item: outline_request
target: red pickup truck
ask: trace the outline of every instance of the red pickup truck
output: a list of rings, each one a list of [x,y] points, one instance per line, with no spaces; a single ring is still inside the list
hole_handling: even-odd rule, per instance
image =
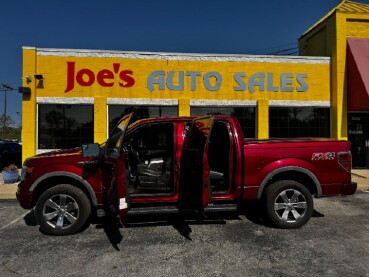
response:
[[[165,118],[155,118],[140,120],[128,126],[131,115],[127,115],[117,124],[105,144],[84,144],[81,148],[51,152],[34,156],[26,160],[22,169],[21,181],[18,186],[17,198],[21,206],[26,209],[35,208],[35,215],[42,231],[52,235],[68,235],[80,231],[94,214],[100,217],[113,213],[122,217],[128,214],[176,213],[186,211],[199,211],[203,213],[214,211],[236,211],[246,200],[260,199],[264,205],[266,215],[272,224],[280,228],[300,228],[309,220],[313,212],[313,196],[344,195],[354,194],[356,190],[356,183],[351,182],[351,162],[350,143],[346,141],[337,141],[329,139],[245,140],[237,119],[226,116],[219,116],[196,118],[187,117]]]

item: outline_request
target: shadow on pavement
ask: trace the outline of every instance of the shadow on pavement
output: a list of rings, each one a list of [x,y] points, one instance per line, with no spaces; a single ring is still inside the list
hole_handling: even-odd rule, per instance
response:
[[[24,220],[26,224],[26,225],[31,226],[37,226],[38,224],[35,217],[34,211],[33,209],[31,210],[24,216]]]
[[[111,244],[117,251],[121,251],[118,246],[122,241],[123,237],[120,230],[122,227],[129,228],[154,227],[157,226],[171,226],[182,236],[188,240],[192,241],[191,235],[192,231],[190,225],[221,225],[226,224],[226,220],[242,220],[238,215],[244,215],[247,219],[255,224],[271,228],[276,228],[265,219],[265,214],[263,206],[259,201],[251,201],[242,206],[239,213],[233,212],[221,212],[204,214],[200,213],[161,214],[151,215],[143,215],[127,216],[123,226],[117,217],[109,216],[97,219],[97,218],[92,219],[81,232],[86,229],[89,225],[95,225],[97,229],[103,229]],[[25,223],[29,226],[37,226],[38,224],[35,217],[34,210],[32,210],[24,216]],[[324,217],[324,214],[314,210],[312,217]]]
[[[117,217],[107,216],[109,217],[102,218],[99,224],[95,225],[97,229],[103,229],[111,244],[117,251],[120,251],[118,244],[120,244],[123,238],[123,237],[120,232],[120,227],[121,229],[122,225],[118,219]]]

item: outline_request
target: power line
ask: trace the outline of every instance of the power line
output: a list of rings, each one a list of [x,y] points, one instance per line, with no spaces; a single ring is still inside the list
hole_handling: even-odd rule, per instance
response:
[[[299,47],[295,47],[293,48],[289,48],[280,50],[275,52],[269,53],[266,55],[291,55],[291,53],[298,53],[300,49]],[[292,51],[294,52],[291,52]]]
[[[294,45],[295,45],[298,43],[296,42],[292,43],[286,44],[275,46],[274,46],[266,48],[256,49],[258,50],[247,51],[248,53],[253,54],[259,52],[263,52],[263,51],[276,49],[289,46]]]

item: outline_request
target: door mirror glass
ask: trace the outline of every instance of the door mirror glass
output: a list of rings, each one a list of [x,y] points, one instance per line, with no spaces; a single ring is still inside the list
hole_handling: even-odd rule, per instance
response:
[[[99,144],[95,143],[91,143],[89,144],[83,144],[82,147],[82,151],[83,157],[94,157],[99,156],[100,148],[99,149]]]

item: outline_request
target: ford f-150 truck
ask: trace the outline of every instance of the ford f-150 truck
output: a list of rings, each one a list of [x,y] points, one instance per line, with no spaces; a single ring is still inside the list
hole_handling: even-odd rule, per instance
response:
[[[78,232],[88,223],[91,216],[104,216],[108,213],[118,215],[122,218],[127,214],[173,213],[187,211],[194,211],[205,213],[212,211],[236,211],[243,201],[258,199],[263,203],[266,216],[272,224],[280,228],[300,228],[309,220],[313,213],[313,196],[348,195],[355,193],[357,185],[351,181],[351,155],[349,142],[329,139],[297,139],[245,140],[240,126],[236,118],[225,116],[218,116],[195,118],[187,117],[142,119],[128,126],[131,114],[121,119],[104,145],[88,144],[76,149],[62,150],[37,155],[25,160],[17,193],[17,198],[21,206],[26,209],[35,208],[35,215],[42,231],[52,235],[68,235]]]

